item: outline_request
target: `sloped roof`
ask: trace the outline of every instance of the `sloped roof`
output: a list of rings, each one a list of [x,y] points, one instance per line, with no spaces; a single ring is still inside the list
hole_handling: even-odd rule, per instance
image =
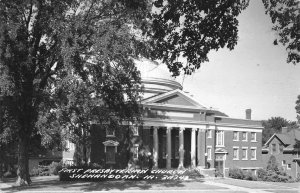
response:
[[[295,145],[297,140],[300,141],[300,129],[294,129],[286,133],[277,133],[273,134],[273,136],[269,138],[269,140],[264,144],[267,145],[273,140],[273,138],[277,137],[286,147],[284,148],[289,149],[293,149]]]
[[[288,145],[292,144],[294,140],[290,135],[286,134],[276,134],[277,136],[280,140],[281,141],[286,145]]]

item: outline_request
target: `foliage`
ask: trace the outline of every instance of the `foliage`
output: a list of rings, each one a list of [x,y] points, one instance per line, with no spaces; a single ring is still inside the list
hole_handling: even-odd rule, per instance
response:
[[[298,128],[297,123],[293,121],[289,121],[281,117],[272,117],[266,121],[263,121],[262,124],[263,128],[262,139],[262,143],[265,144],[271,136],[275,133],[280,133],[283,126],[284,127],[288,127],[288,130],[290,130]]]
[[[62,162],[52,162],[49,166],[49,171],[51,175],[58,175],[58,172],[61,170],[63,166],[62,167]]]
[[[296,107],[295,107],[297,115],[298,124],[300,124],[300,96],[299,94],[296,102]]]
[[[12,134],[7,136],[18,142],[18,176],[17,183],[21,185],[30,184],[28,165],[28,154],[32,136],[41,137],[41,144],[52,147],[59,147],[62,136],[61,130],[68,124],[76,124],[75,120],[79,119],[80,111],[89,114],[91,109],[78,107],[87,104],[75,99],[80,93],[69,94],[67,89],[76,90],[70,83],[81,88],[93,88],[94,95],[99,101],[99,108],[100,114],[116,123],[124,119],[131,119],[141,112],[137,109],[140,88],[139,81],[139,74],[133,63],[133,58],[144,57],[155,59],[162,59],[168,66],[174,75],[179,75],[179,71],[183,68],[186,74],[190,74],[204,62],[208,60],[207,55],[210,50],[217,50],[226,46],[231,50],[237,44],[237,16],[248,4],[248,0],[238,1],[223,1],[219,0],[211,2],[195,1],[181,1],[157,0],[153,2],[157,10],[152,13],[152,1],[146,0],[118,0],[110,1],[82,0],[75,1],[67,0],[29,0],[15,1],[0,1],[0,95],[9,100],[8,107],[5,113],[6,121],[10,125],[0,132]],[[62,113],[72,112],[72,121],[57,120],[57,113],[62,112],[60,108],[64,108]],[[182,55],[187,58],[186,66],[176,60]],[[73,80],[82,80],[83,85],[73,82]],[[76,127],[75,132],[87,127]],[[86,120],[76,123],[87,123]]]
[[[229,171],[229,177],[236,179],[240,179],[245,180],[255,181],[257,180],[257,176],[253,175],[251,171],[247,171],[237,168],[230,168]]]
[[[285,46],[288,54],[287,62],[295,64],[300,62],[300,51],[299,47],[300,37],[300,29],[299,25],[300,21],[300,11],[299,13],[300,2],[297,0],[283,0],[279,1],[267,0],[263,0],[264,5],[266,9],[266,14],[270,15],[273,25],[273,30],[277,33],[277,37],[274,41],[274,45],[278,45],[278,42]]]
[[[49,1],[26,1],[0,1],[0,72],[1,76],[0,89],[1,95],[11,100],[7,113],[10,122],[14,123],[14,127],[9,127],[16,135],[15,139],[19,144],[19,167],[17,183],[21,185],[30,183],[28,172],[28,153],[31,142],[30,137],[40,132],[36,124],[40,118],[52,116],[50,108],[55,107],[55,88],[68,80],[69,74],[79,77],[84,81],[90,79],[95,86],[96,95],[99,94],[108,107],[113,106],[121,111],[125,111],[117,101],[126,102],[130,105],[136,105],[133,96],[136,96],[135,85],[139,79],[139,75],[134,66],[131,58],[143,55],[141,47],[147,45],[132,32],[132,28],[139,28],[143,22],[149,10],[146,1],[104,1],[100,2],[92,0],[86,1],[53,0]],[[59,131],[50,131],[49,126],[41,132],[45,140],[44,134],[49,131],[49,136],[56,135]],[[123,73],[119,76],[110,78],[110,75],[119,71]],[[119,93],[120,88],[124,88],[124,92]],[[124,115],[128,116],[130,112]]]
[[[267,164],[267,168],[265,169],[277,172],[279,171],[278,164],[276,160],[276,157],[273,155],[271,155],[269,159]]]
[[[248,6],[249,2],[248,0],[236,1],[224,1],[220,0],[210,1],[201,1],[193,0],[189,1],[177,0],[156,0],[154,4],[156,8],[156,12],[151,16],[153,17],[151,38],[154,39],[154,43],[155,53],[157,57],[162,59],[166,64],[175,77],[180,74],[180,70],[183,70],[185,74],[190,74],[200,67],[201,63],[208,61],[208,53],[212,50],[217,50],[226,46],[228,48],[232,50],[237,43],[238,37],[238,23],[237,16]],[[185,58],[186,62],[177,61],[181,56]]]
[[[270,156],[266,169],[262,169],[262,168],[257,171],[257,177],[261,180],[265,181],[280,182],[287,182],[292,180],[291,177],[292,176],[288,176],[285,171],[282,170],[282,168],[279,168],[275,156],[271,155],[273,156]]]
[[[285,172],[281,170],[276,170],[278,171],[263,169],[262,168],[257,171],[257,175],[258,179],[264,181],[281,182],[287,182],[292,181],[292,180],[291,176],[288,176]]]

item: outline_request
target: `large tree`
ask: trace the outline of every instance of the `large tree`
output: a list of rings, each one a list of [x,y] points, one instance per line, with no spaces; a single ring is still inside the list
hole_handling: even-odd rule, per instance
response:
[[[117,94],[109,91],[115,91],[114,87],[119,85],[115,79],[108,83],[100,80],[108,80],[106,71],[110,71],[112,65],[119,65],[119,70],[123,70],[122,66],[130,72],[127,76],[135,83],[139,79],[131,57],[142,55],[140,47],[144,44],[132,32],[133,28],[139,27],[143,21],[144,14],[148,9],[146,2],[138,1],[134,4],[130,1],[72,1],[68,0],[38,1],[32,0],[16,1],[0,1],[0,55],[1,91],[1,95],[12,98],[10,102],[11,109],[10,114],[16,123],[15,131],[18,144],[18,175],[17,184],[30,184],[28,168],[28,149],[30,142],[30,137],[37,132],[35,128],[41,110],[49,100],[56,85],[70,75],[76,75],[83,80],[92,79],[96,85],[106,83],[102,90],[97,91],[102,94],[102,99],[109,104],[115,100],[126,100],[121,98],[109,97],[112,93],[116,96],[130,98],[133,94],[127,89],[128,93]],[[90,67],[86,67],[89,60]]]
[[[153,3],[156,8],[152,9],[152,1],[147,0],[11,0],[0,0],[0,94],[5,97],[11,97],[9,114],[17,125],[14,130],[18,144],[18,184],[30,184],[28,169],[28,150],[31,136],[37,133],[36,126],[45,104],[49,102],[57,85],[71,75],[76,75],[84,81],[90,80],[95,84],[99,84],[97,92],[101,94],[102,100],[114,108],[116,112],[123,112],[127,116],[133,116],[119,106],[118,101],[130,101],[134,89],[129,88],[120,95],[117,91],[122,84],[117,83],[129,79],[138,84],[139,76],[133,63],[132,58],[143,56],[153,59],[160,59],[167,64],[173,75],[178,75],[183,68],[185,74],[190,74],[204,62],[208,60],[207,55],[210,50],[217,50],[226,46],[232,50],[237,42],[238,22],[236,18],[241,11],[246,8],[249,0],[227,0],[200,1],[194,0],[189,1],[179,0],[155,0]],[[115,73],[112,69],[121,71],[125,69],[129,72],[116,79],[109,79],[106,72]],[[188,60],[185,64],[177,61],[181,55]],[[132,84],[126,82],[125,86]]]
[[[295,64],[300,62],[300,0],[262,0],[266,9],[266,14],[270,15],[273,25],[273,30],[277,33],[277,37],[274,41],[274,45],[278,45],[279,43],[286,47],[288,53],[287,62]]]

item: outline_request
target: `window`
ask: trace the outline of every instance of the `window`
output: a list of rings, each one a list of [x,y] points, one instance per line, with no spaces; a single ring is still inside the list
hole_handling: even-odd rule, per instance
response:
[[[68,140],[66,142],[67,144],[66,145],[68,150],[70,151],[74,151],[75,149],[75,144],[73,143]]]
[[[238,131],[234,131],[233,134],[233,141],[239,141],[239,132]]]
[[[115,130],[112,128],[106,128],[106,136],[109,137],[114,137],[115,135]]]
[[[239,147],[233,147],[233,160],[239,160]]]
[[[248,152],[248,148],[247,147],[243,147],[242,150],[242,160],[246,160],[249,158],[247,156]]]
[[[287,164],[287,169],[291,169],[291,164]]]
[[[211,159],[212,151],[212,147],[208,146],[207,149],[207,160],[211,160],[212,158]]]
[[[242,132],[242,141],[247,141],[247,132]]]
[[[212,138],[212,130],[207,130],[207,138]]]
[[[251,160],[256,160],[256,147],[251,147]]]
[[[283,151],[283,145],[281,144],[279,144],[279,152],[282,153]]]
[[[271,150],[272,154],[276,154],[276,149],[277,151],[276,144],[272,144],[272,152]]]
[[[252,142],[256,142],[257,141],[256,138],[256,133],[255,132],[251,132],[251,140]]]
[[[139,136],[139,132],[138,128],[139,130],[138,125],[135,125],[131,127],[133,135],[134,136]]]
[[[282,162],[282,166],[286,166],[286,160],[283,160]]]
[[[216,130],[216,146],[224,146],[224,131],[222,131],[218,130],[217,132]]]
[[[106,163],[115,163],[115,146],[106,146]]]
[[[133,148],[133,157],[134,159],[138,159],[138,144],[135,144]]]

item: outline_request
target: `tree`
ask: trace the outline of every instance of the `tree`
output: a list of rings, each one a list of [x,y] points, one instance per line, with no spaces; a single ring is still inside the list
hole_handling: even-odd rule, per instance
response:
[[[300,19],[300,11],[299,13],[300,5],[300,1],[296,0],[282,0],[278,1],[270,0],[263,0],[264,5],[266,10],[266,14],[270,15],[273,25],[272,31],[273,29],[277,33],[277,37],[274,41],[274,45],[278,45],[280,43],[285,46],[288,53],[287,62],[295,64],[300,62],[300,25],[299,27]]]
[[[275,133],[280,133],[283,126],[284,127],[288,127],[288,131],[289,130],[297,128],[297,126],[296,122],[292,121],[289,121],[281,117],[273,117],[267,120],[268,121],[263,121],[262,124],[264,128],[263,130],[262,137],[262,143],[265,144],[271,136]]]
[[[183,70],[185,74],[190,74],[200,67],[200,65],[208,60],[208,53],[212,50],[218,51],[218,49],[226,47],[232,50],[237,43],[238,39],[238,23],[237,16],[249,5],[249,0],[238,1],[234,0],[225,1],[219,0],[207,1],[191,0],[187,1],[181,0],[156,0],[154,4],[158,10],[153,15],[153,21],[152,26],[153,32],[151,37],[154,39],[154,45],[157,57],[162,59],[167,65],[174,76],[179,75],[181,70]],[[177,59],[183,56],[186,60],[185,64]]]
[[[30,142],[30,137],[38,132],[36,126],[47,103],[53,101],[53,92],[57,85],[67,80],[70,75],[75,75],[85,82],[90,79],[97,86],[95,91],[99,94],[105,104],[113,109],[122,118],[136,115],[134,111],[129,111],[120,104],[126,102],[128,107],[136,105],[136,93],[138,86],[139,74],[134,66],[132,58],[144,56],[152,59],[160,59],[167,64],[174,76],[179,75],[181,68],[187,74],[191,74],[195,69],[199,68],[201,63],[208,60],[207,55],[210,50],[217,50],[226,46],[232,50],[237,42],[238,22],[236,18],[241,11],[247,7],[249,0],[237,1],[223,1],[219,0],[211,1],[155,0],[154,4],[156,11],[152,12],[152,0],[105,0],[101,1],[91,0],[22,0],[1,0],[0,7],[0,95],[11,98],[9,114],[16,124],[14,130],[18,144],[18,176],[17,183],[21,185],[30,183],[28,167],[28,149]],[[127,72],[115,79],[111,79],[107,76],[123,69]],[[176,60],[181,56],[188,58],[185,66]],[[132,85],[124,90],[119,86]],[[129,83],[129,79],[134,82]]]
[[[18,174],[17,185],[31,184],[28,169],[28,149],[30,142],[30,137],[37,132],[35,127],[44,104],[52,96],[55,85],[62,81],[71,74],[76,74],[84,80],[91,78],[96,83],[102,84],[106,82],[97,80],[105,79],[103,71],[111,70],[110,66],[118,64],[120,71],[122,66],[131,70],[130,77],[134,85],[137,81],[139,76],[131,58],[142,55],[140,47],[144,45],[132,32],[132,28],[139,27],[145,18],[144,14],[148,8],[144,1],[72,1],[68,0],[38,1],[32,0],[16,1],[0,1],[0,71],[2,80],[0,84],[1,95],[12,97],[9,114],[16,123],[16,127],[12,128],[16,134],[16,139],[18,143]],[[98,90],[107,104],[111,104],[115,98],[109,95],[114,94],[129,98],[133,95],[128,93],[117,94],[109,91],[115,91],[114,86],[119,84],[110,81],[102,90]],[[86,61],[93,61],[91,67],[87,68]],[[126,99],[116,98],[122,101]]]

